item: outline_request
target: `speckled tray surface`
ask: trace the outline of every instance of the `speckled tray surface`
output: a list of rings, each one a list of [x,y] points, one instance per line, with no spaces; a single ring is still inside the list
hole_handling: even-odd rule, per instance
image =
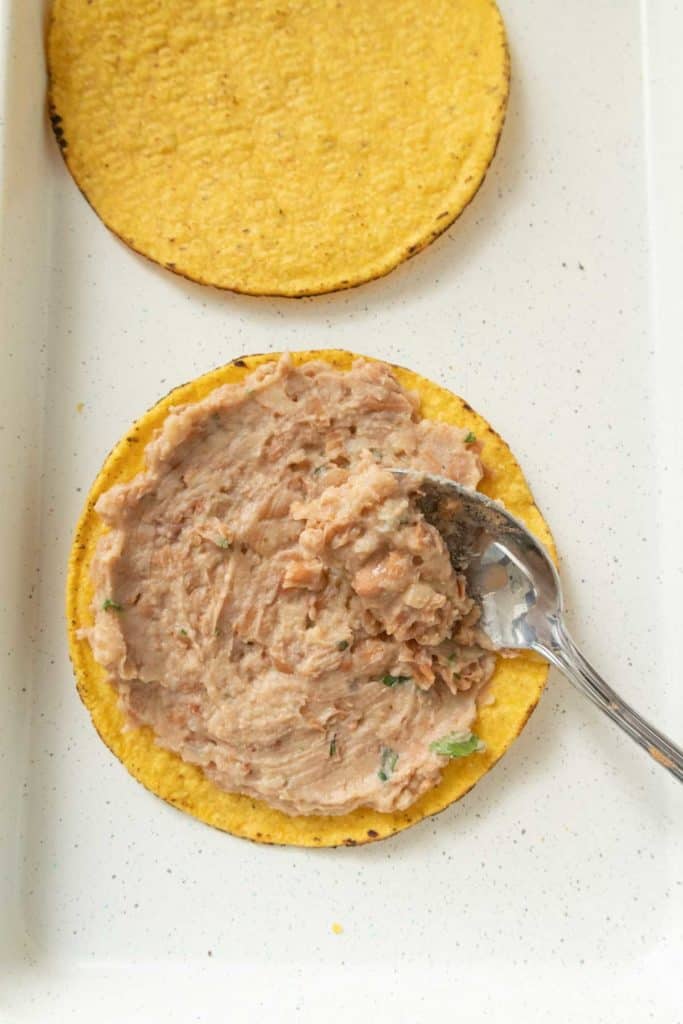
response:
[[[537,0],[503,1],[514,69],[510,108],[498,153],[479,196],[443,239],[385,279],[338,296],[302,301],[242,299],[187,283],[135,256],[107,233],[71,182],[49,133],[44,109],[43,4],[34,0],[0,0],[2,64],[2,369],[0,384],[2,606],[0,642],[5,675],[0,697],[0,1023],[141,1021],[424,1021],[449,1018],[485,1022],[666,1022],[681,1020],[681,792],[556,674],[527,728],[500,765],[458,805],[387,842],[365,848],[322,851],[258,847],[212,830],[168,807],[136,784],[99,741],[77,697],[66,653],[62,592],[68,548],[81,501],[104,456],[134,418],[173,386],[246,351],[341,345],[410,366],[465,396],[513,446],[558,541],[576,638],[623,695],[679,738],[683,733],[679,654],[683,572],[679,536],[683,441],[680,252],[683,224],[680,40],[683,8],[656,3]]]

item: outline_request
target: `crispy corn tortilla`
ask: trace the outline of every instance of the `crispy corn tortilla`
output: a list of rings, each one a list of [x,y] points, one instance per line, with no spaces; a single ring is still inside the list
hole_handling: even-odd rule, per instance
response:
[[[319,0],[315,3],[286,0],[119,0],[54,0],[48,44],[51,116],[55,134],[71,174],[104,223],[138,252],[190,279],[245,293],[297,296],[346,288],[385,274],[445,230],[472,199],[495,152],[508,96],[509,60],[503,24],[493,0]]]
[[[198,401],[219,385],[239,381],[259,365],[279,358],[274,354],[242,357],[170,392],[132,427],[114,448],[92,486],[76,530],[68,568],[67,611],[70,652],[80,694],[102,739],[135,778],[163,799],[212,826],[260,842],[307,846],[354,845],[390,836],[429,815],[435,814],[465,794],[497,761],[520,732],[540,697],[548,672],[547,664],[531,654],[509,659],[499,659],[491,685],[494,702],[480,709],[475,730],[486,744],[486,752],[450,762],[444,770],[442,782],[404,812],[384,813],[362,808],[343,816],[288,816],[260,801],[220,790],[196,767],[186,763],[176,754],[156,746],[151,728],[126,729],[114,688],[108,683],[104,669],[95,661],[88,641],[79,638],[79,630],[92,624],[92,588],[88,572],[99,537],[106,529],[93,509],[98,496],[114,484],[128,481],[144,468],[144,450],[173,406]],[[554,554],[552,536],[533,500],[520,468],[507,445],[465,401],[408,369],[392,367],[400,384],[420,395],[422,416],[468,428],[483,442],[482,458],[487,472],[481,490],[506,504]],[[293,353],[295,364],[322,358],[343,371],[349,368],[355,355],[338,349]]]

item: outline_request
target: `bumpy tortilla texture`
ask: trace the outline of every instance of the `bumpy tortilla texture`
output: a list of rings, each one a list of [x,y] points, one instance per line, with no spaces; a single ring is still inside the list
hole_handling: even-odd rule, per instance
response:
[[[342,816],[289,816],[247,796],[226,793],[209,781],[198,767],[183,762],[179,755],[157,747],[150,727],[127,729],[113,688],[107,680],[105,671],[94,659],[89,643],[78,632],[92,623],[89,569],[98,539],[106,529],[93,509],[98,496],[114,484],[129,480],[144,468],[144,449],[172,407],[201,400],[215,387],[240,380],[261,364],[279,358],[274,354],[246,356],[175,389],[139,419],[110,453],[92,487],[77,527],[69,562],[67,588],[67,615],[70,651],[79,693],[103,741],[136,779],[172,805],[217,828],[259,842],[316,847],[359,844],[389,836],[441,810],[467,793],[503,754],[522,729],[538,701],[548,674],[547,665],[532,654],[499,660],[491,684],[494,702],[480,708],[475,728],[487,750],[446,764],[441,783],[404,811],[389,814],[361,808]],[[510,512],[519,517],[554,555],[553,540],[510,449],[481,416],[459,397],[408,369],[391,367],[400,384],[420,395],[422,416],[470,429],[483,444],[482,459],[487,472],[480,489],[490,496],[503,501]],[[292,353],[295,364],[321,358],[343,371],[350,367],[355,355],[340,349]]]
[[[418,251],[447,228],[474,196],[492,159],[504,119],[509,83],[509,59],[503,23],[493,0],[318,0],[314,3],[285,0],[54,0],[48,40],[49,103],[54,132],[72,176],[103,222],[136,251],[187,278],[244,293],[298,296],[346,288],[382,275]]]

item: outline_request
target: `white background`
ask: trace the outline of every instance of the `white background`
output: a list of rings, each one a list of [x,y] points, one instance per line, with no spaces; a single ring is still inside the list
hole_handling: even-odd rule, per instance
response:
[[[554,673],[541,705],[505,760],[460,804],[385,843],[328,852],[260,847],[214,831],[165,805],[138,786],[99,741],[77,699],[66,652],[62,591],[71,532],[88,486],[109,449],[134,418],[173,386],[245,352],[338,345],[408,365],[465,396],[513,446],[557,539],[575,636],[608,679],[637,707],[682,739],[679,610],[683,564],[677,545],[682,453],[680,249],[683,236],[681,6],[611,0],[503,2],[514,65],[510,109],[497,156],[479,195],[443,239],[383,280],[336,296],[296,301],[239,297],[190,284],[137,257],[106,231],[74,187],[49,136],[44,110],[41,4],[30,0],[0,0],[7,73],[3,86],[2,357],[0,392],[2,602],[0,656],[5,666],[0,715],[0,1021],[206,1021],[421,1020],[677,1022],[681,1003],[681,801],[678,786]]]

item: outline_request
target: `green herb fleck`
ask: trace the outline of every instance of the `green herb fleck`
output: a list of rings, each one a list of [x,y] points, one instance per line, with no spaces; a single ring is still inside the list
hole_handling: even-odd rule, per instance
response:
[[[410,681],[411,677],[407,675],[393,675],[388,673],[383,676],[381,681],[385,686],[390,687]]]
[[[229,549],[231,546],[230,541],[227,540],[227,538],[220,538],[217,542],[218,546],[223,549]]]
[[[381,752],[380,769],[377,774],[381,781],[386,782],[393,773],[397,763],[399,755],[389,747],[384,747]]]
[[[102,608],[106,611],[110,611],[119,612],[123,611],[123,606],[120,604],[108,598],[103,602]]]
[[[327,469],[326,464],[321,464],[313,469],[312,474],[315,477],[319,476],[323,472]]]
[[[464,440],[464,444],[472,444],[476,442],[476,435],[471,431],[469,431]]]
[[[337,748],[336,740],[337,740],[336,733],[330,742],[329,747],[329,757],[331,758],[335,756]]]
[[[187,631],[185,628],[180,628],[179,631],[180,635],[184,636],[188,636],[188,632]]]
[[[485,745],[474,733],[464,733],[451,733],[430,744],[430,750],[440,755],[452,758],[464,757],[476,752],[481,752],[485,750]]]
[[[346,650],[349,646],[349,642],[346,640],[340,640],[337,644],[337,649],[338,651],[342,651]]]
[[[461,678],[461,674],[458,672],[453,672],[452,677],[455,680],[460,680]]]

